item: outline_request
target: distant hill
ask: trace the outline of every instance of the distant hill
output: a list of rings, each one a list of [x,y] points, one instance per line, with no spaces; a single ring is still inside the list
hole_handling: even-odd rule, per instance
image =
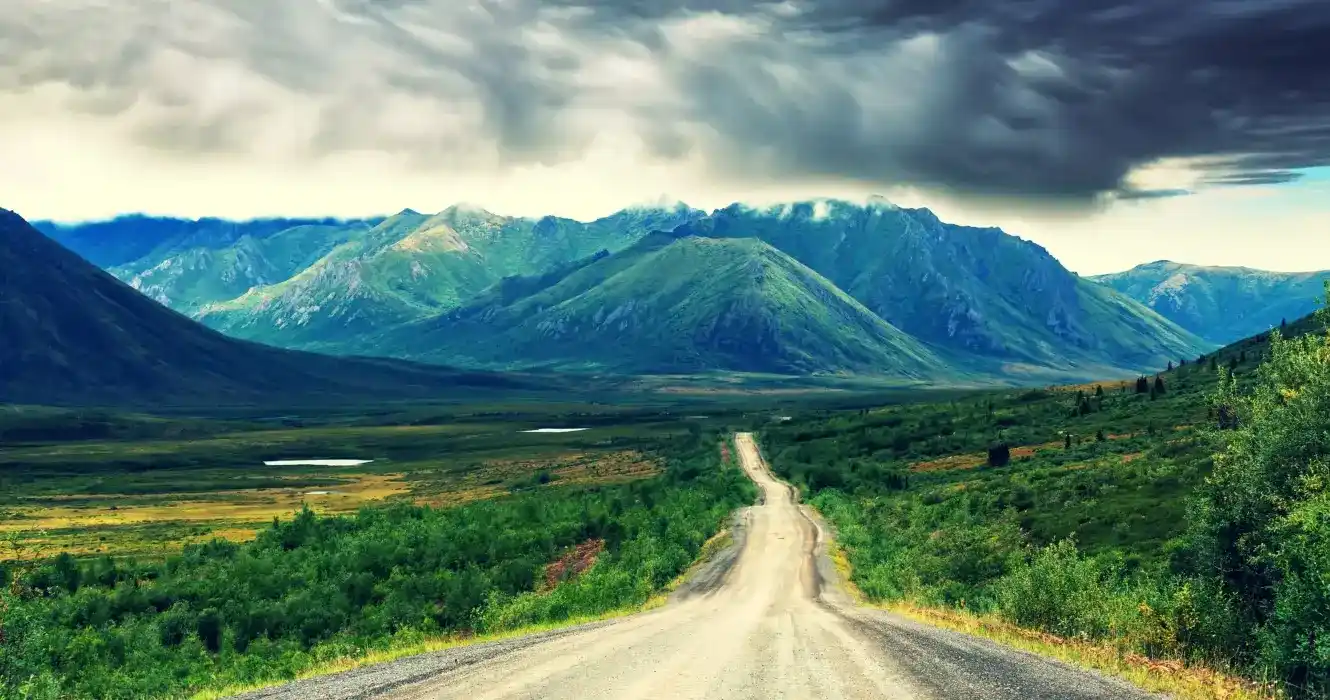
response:
[[[47,404],[114,404],[151,402],[214,405],[219,403],[261,401],[272,403],[349,398],[361,399],[440,398],[481,390],[534,388],[537,384],[523,379],[377,359],[338,358],[278,349],[228,338],[150,300],[37,231],[16,214],[0,208],[0,357],[0,402]]]
[[[1204,341],[1135,302],[1072,274],[1042,247],[993,228],[977,228],[945,224],[927,209],[903,209],[877,199],[864,206],[833,199],[763,208],[732,205],[691,226],[697,232],[715,236],[760,238],[815,270],[887,322],[918,339],[972,357],[987,358],[1013,364],[1068,369],[1087,376],[1123,368],[1155,368],[1210,347]]]
[[[1290,322],[1315,310],[1324,294],[1323,282],[1330,278],[1330,271],[1299,273],[1272,272],[1242,267],[1206,267],[1166,261],[1158,261],[1141,265],[1123,272],[1097,276],[1090,278],[1143,303],[1180,326],[1215,344],[1225,344],[1267,330],[1285,320]]]
[[[430,320],[408,324],[367,342],[385,353],[409,358],[496,367],[541,367],[633,373],[652,372],[682,373],[716,370],[792,374],[847,371],[934,382],[957,374],[929,348],[885,322],[814,271],[757,239],[723,239],[659,232],[616,254],[603,253],[540,277],[509,279],[463,308]]]
[[[175,305],[212,327],[234,336],[296,348],[317,349],[338,345],[374,329],[418,319],[456,308],[506,276],[539,274],[605,249],[619,251],[652,230],[673,228],[702,213],[683,208],[625,210],[610,217],[587,223],[554,217],[531,219],[499,216],[477,208],[456,205],[432,216],[406,210],[370,228],[335,238],[325,253],[278,282],[248,289],[235,298],[194,307],[182,300]]]

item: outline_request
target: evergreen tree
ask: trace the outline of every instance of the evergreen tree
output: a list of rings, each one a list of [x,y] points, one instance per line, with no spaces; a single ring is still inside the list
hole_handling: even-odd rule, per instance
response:
[[[1280,328],[1282,330],[1286,328],[1286,319],[1281,319]]]
[[[1141,376],[1136,381],[1136,394],[1143,394],[1150,393],[1150,384],[1147,377]]]
[[[1096,397],[1101,398],[1104,396],[1104,393],[1102,385],[1096,385],[1095,394]]]
[[[1167,371],[1171,371],[1174,369],[1174,365],[1172,361],[1170,360],[1167,364],[1166,372]]]
[[[1096,440],[1099,442],[1103,442],[1107,439],[1102,428],[1096,432]]]
[[[989,448],[987,462],[990,467],[1001,467],[1007,465],[1010,460],[1010,450],[1008,445],[1002,443]]]
[[[1209,369],[1214,372],[1217,368],[1217,364],[1215,356],[1209,356]]]
[[[1153,388],[1155,394],[1162,395],[1166,392],[1165,385],[1161,375],[1157,375],[1154,384]]]
[[[1064,444],[1064,449],[1071,449],[1072,445],[1072,437],[1069,433],[1065,435]]]

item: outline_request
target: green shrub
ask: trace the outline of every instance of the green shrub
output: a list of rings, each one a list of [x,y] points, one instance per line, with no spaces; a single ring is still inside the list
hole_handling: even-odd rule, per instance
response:
[[[1214,474],[1202,490],[1193,531],[1199,574],[1217,579],[1249,635],[1232,650],[1242,658],[1257,660],[1270,674],[1303,688],[1324,689],[1330,686],[1330,622],[1330,527],[1326,490],[1330,483],[1330,335],[1316,333],[1287,341],[1273,330],[1268,359],[1256,370],[1250,393],[1240,394],[1236,380],[1227,373],[1214,398],[1215,405],[1236,415],[1236,429],[1216,431],[1227,446],[1215,456]],[[1330,319],[1323,310],[1322,323]]]
[[[687,435],[688,443],[669,452],[664,475],[622,485],[561,488],[556,483],[508,497],[447,509],[400,505],[365,509],[354,516],[320,517],[307,510],[260,533],[256,540],[241,545],[219,542],[191,546],[160,564],[139,565],[60,558],[19,577],[22,583],[0,592],[0,700],[57,697],[149,698],[182,696],[200,688],[290,678],[316,663],[441,633],[494,631],[597,614],[641,603],[685,569],[733,510],[754,500],[754,487],[736,467],[720,468],[715,443]],[[539,593],[543,567],[577,545],[603,539],[605,547],[588,571]]]

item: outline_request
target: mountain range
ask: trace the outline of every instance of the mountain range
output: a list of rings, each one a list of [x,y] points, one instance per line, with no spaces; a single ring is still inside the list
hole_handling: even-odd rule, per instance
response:
[[[1113,288],[1072,274],[1042,247],[999,230],[948,225],[926,209],[904,209],[877,198],[864,205],[827,199],[757,209],[738,204],[708,213],[682,205],[632,208],[592,222],[500,216],[472,206],[454,206],[432,215],[407,210],[391,217],[356,220],[187,221],[133,217],[79,227],[39,223],[41,229],[153,299],[231,336],[295,349],[401,358],[488,369],[545,368],[616,373],[725,371],[872,374],[924,381],[943,381],[961,376],[1086,377],[1141,371],[1202,352],[1215,345]]]
[[[227,337],[157,303],[38,232],[15,213],[0,208],[0,402],[49,404],[154,403],[192,404],[305,402],[341,398],[365,399],[446,398],[468,392],[540,388],[540,382],[516,376],[454,370],[443,367],[376,358],[339,358],[275,348]]]
[[[1165,261],[1157,261],[1138,266],[1123,272],[1097,276],[1093,279],[1141,302],[1178,325],[1215,344],[1227,344],[1262,332],[1285,321],[1292,322],[1320,308],[1330,271],[1293,273],[1265,271],[1242,267],[1208,267]]]
[[[753,238],[713,238],[692,235],[681,230],[653,233],[620,253],[598,255],[541,277],[511,278],[457,311],[397,327],[368,341],[399,356],[480,366],[539,366],[573,370],[687,373],[722,368],[777,374],[804,374],[840,370],[933,381],[952,372],[945,361],[924,344],[887,323],[810,268],[764,242]]]

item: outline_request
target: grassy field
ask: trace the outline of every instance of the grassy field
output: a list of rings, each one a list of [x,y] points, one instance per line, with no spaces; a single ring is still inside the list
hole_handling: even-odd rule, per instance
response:
[[[464,411],[418,408],[405,410],[416,425],[357,425],[390,420],[404,412],[312,415],[285,418],[284,423],[311,423],[305,427],[270,427],[252,420],[171,419],[116,416],[116,427],[87,431],[96,434],[119,431],[131,437],[50,440],[66,414],[39,412],[47,427],[37,430],[31,409],[22,429],[10,418],[10,434],[48,438],[7,442],[0,454],[0,538],[8,551],[0,551],[0,558],[45,558],[58,553],[153,556],[214,537],[246,541],[277,518],[287,519],[304,507],[326,514],[352,513],[363,507],[400,502],[443,507],[507,495],[527,489],[619,483],[652,477],[661,471],[660,458],[649,449],[664,438],[703,430],[733,417],[681,419],[664,412],[586,406],[542,407],[523,415],[503,406],[470,407]],[[266,460],[367,460],[356,466],[265,466]],[[542,427],[586,427],[586,431],[567,433],[527,433]]]
[[[424,640],[499,634],[639,608],[661,593],[697,558],[734,508],[752,500],[751,485],[722,455],[720,434],[731,425],[770,421],[783,398],[762,396],[756,403],[671,401],[614,404],[399,405],[267,415],[234,408],[221,415],[146,415],[30,408],[0,410],[0,634],[0,698],[118,697],[163,698],[290,679],[338,660],[400,651]],[[264,464],[292,460],[355,460],[342,466]],[[529,432],[549,428],[585,428],[575,432]]]
[[[493,635],[639,608],[664,593],[703,552],[725,540],[724,515],[753,497],[720,436],[737,429],[757,430],[776,470],[800,488],[836,529],[845,567],[866,599],[951,624],[1066,642],[1107,662],[1236,670],[1308,697],[1327,679],[1315,641],[1321,603],[1301,572],[1318,561],[1320,511],[1300,506],[1270,529],[1225,515],[1259,506],[1227,504],[1210,483],[1227,478],[1236,494],[1276,493],[1280,504],[1303,503],[1316,474],[1297,474],[1271,486],[1272,463],[1322,464],[1320,453],[1258,459],[1240,450],[1296,422],[1277,412],[1304,400],[1330,373],[1299,379],[1319,351],[1307,348],[1275,374],[1259,371],[1269,343],[1255,339],[1142,380],[1047,388],[914,390],[844,379],[658,377],[639,381],[630,392],[566,402],[447,403],[287,409],[236,406],[207,414],[165,411],[155,415],[27,407],[0,407],[0,666],[0,698],[172,697],[275,682],[373,655],[394,655],[433,640]],[[1221,540],[1233,528],[1247,528],[1275,556],[1249,560]],[[1260,428],[1216,431],[1231,406]],[[345,466],[265,465],[272,460],[363,460]],[[1246,579],[1228,580],[1209,574],[1225,556]],[[1247,483],[1217,466],[1247,459]],[[1237,373],[1238,389],[1221,387],[1221,367]],[[1242,684],[1240,697],[1256,697],[1268,689]],[[527,432],[544,428],[586,428],[576,432]],[[1292,571],[1270,579],[1271,565]]]

